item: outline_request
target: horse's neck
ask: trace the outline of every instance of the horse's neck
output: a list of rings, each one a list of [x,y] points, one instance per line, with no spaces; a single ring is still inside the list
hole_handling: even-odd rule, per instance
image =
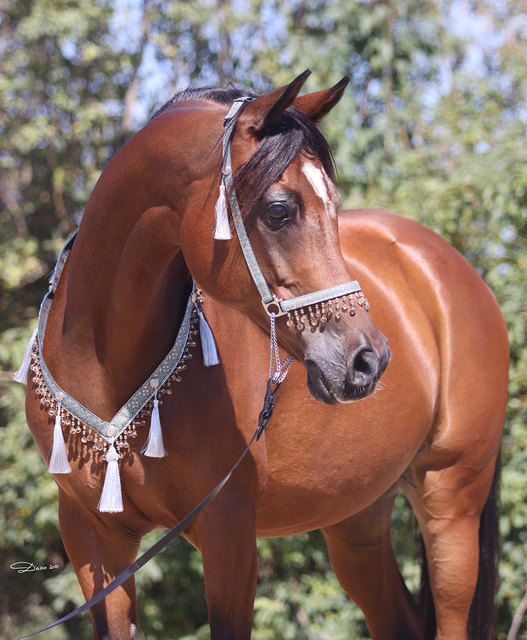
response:
[[[55,349],[50,350],[50,369],[58,371],[67,390],[103,419],[109,419],[153,371],[172,346],[183,317],[191,286],[191,282],[181,254],[163,222],[169,213],[160,208],[149,208],[127,226],[114,219],[101,227],[97,215],[83,223],[71,255],[67,271],[67,280],[61,292],[62,323],[60,317],[55,317],[56,328],[51,334]]]
[[[90,199],[65,272],[67,284],[59,286],[50,316],[49,343],[46,335],[44,353],[52,373],[57,372],[57,382],[79,401],[104,419],[110,419],[152,372],[172,346],[182,319],[191,287],[191,281],[180,250],[181,227],[186,210],[203,210],[203,198],[210,189],[216,168],[215,154],[205,153],[196,140],[204,137],[210,150],[220,135],[221,122],[215,108],[202,109],[201,138],[196,138],[196,128],[191,126],[196,108],[195,104],[158,117],[129,141],[114,157],[105,169]],[[199,232],[189,225],[193,237]],[[209,222],[202,216],[202,226]]]

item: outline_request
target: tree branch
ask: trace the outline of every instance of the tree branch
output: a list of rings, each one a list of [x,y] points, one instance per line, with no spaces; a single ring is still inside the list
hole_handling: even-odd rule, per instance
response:
[[[524,614],[527,609],[527,591],[526,591],[513,617],[512,623],[506,640],[516,640],[518,632],[519,632],[522,620]]]

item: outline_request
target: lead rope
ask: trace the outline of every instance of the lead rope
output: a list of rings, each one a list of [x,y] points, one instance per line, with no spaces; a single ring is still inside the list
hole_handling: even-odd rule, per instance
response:
[[[194,509],[135,561],[115,578],[111,582],[88,601],[73,611],[45,627],[34,632],[18,638],[17,640],[25,640],[61,624],[94,606],[125,582],[150,560],[167,546],[170,542],[184,531],[216,496],[228,481],[247,453],[254,442],[262,432],[258,428],[241,455],[230,470],[218,484]]]

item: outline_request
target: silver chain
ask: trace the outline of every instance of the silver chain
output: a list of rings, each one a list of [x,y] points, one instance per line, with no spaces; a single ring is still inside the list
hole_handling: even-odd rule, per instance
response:
[[[293,357],[289,354],[282,362],[280,359],[280,354],[276,334],[275,317],[275,313],[270,313],[270,354],[269,379],[275,384],[281,384],[285,378],[293,361]]]

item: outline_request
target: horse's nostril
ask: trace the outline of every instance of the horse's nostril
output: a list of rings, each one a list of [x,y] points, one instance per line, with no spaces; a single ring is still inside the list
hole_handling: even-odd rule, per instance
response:
[[[371,374],[373,370],[373,363],[371,362],[371,358],[372,352],[367,350],[363,350],[356,356],[354,365],[357,372],[363,373],[367,375]]]
[[[349,375],[349,380],[353,385],[362,386],[369,384],[375,377],[379,369],[379,359],[375,353],[369,348],[360,348],[350,360],[348,367]]]

